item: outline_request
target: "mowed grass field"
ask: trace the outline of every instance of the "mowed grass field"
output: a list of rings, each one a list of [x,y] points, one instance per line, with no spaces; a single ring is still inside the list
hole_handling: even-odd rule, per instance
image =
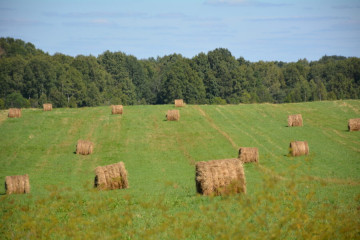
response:
[[[14,119],[7,118],[7,111],[0,111],[0,178],[4,182],[5,176],[29,174],[31,189],[31,194],[5,195],[4,183],[0,188],[0,238],[7,239],[223,239],[360,239],[360,132],[348,132],[347,127],[348,118],[360,118],[360,100],[283,104],[215,105],[190,105],[180,108],[180,122],[168,122],[165,117],[167,110],[176,108],[172,105],[140,106],[124,106],[124,115],[111,115],[110,107],[102,107],[71,109],[54,109],[50,112],[44,112],[40,109],[23,109],[21,118]],[[247,194],[213,197],[197,195],[195,185],[195,162],[237,157],[239,147],[258,147],[260,156],[259,164],[245,164],[245,171],[247,186]],[[130,189],[101,191],[94,189],[94,168],[109,164],[124,161],[127,170]],[[295,140],[308,142],[310,151],[308,156],[288,157],[289,143]],[[91,140],[94,144],[94,153],[88,156],[76,155],[76,145],[78,139]],[[287,127],[287,115],[302,113],[304,127]]]

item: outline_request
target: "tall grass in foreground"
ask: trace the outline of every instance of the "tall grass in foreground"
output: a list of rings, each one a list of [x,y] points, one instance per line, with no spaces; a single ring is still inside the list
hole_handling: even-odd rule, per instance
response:
[[[253,195],[236,195],[224,197],[208,197],[194,196],[183,202],[168,198],[162,194],[154,198],[139,200],[128,194],[118,195],[107,197],[103,193],[89,188],[90,195],[86,197],[69,189],[64,189],[51,186],[48,196],[36,198],[31,195],[21,197],[17,196],[10,199],[6,196],[0,197],[0,203],[2,207],[1,220],[1,234],[3,239],[92,239],[96,238],[107,239],[358,239],[360,235],[360,228],[359,209],[354,209],[350,206],[340,206],[326,202],[318,203],[315,209],[311,202],[317,201],[314,190],[309,188],[304,194],[303,189],[307,184],[290,181],[283,183],[278,179],[266,177],[263,182],[262,190]]]
[[[165,115],[174,106],[126,106],[123,115],[112,115],[109,107],[73,109],[54,109],[50,113],[40,110],[24,109],[22,119],[6,119],[6,111],[0,111],[0,180],[9,175],[30,174],[31,194],[0,196],[0,237],[4,239],[201,239],[360,239],[360,132],[347,132],[347,120],[360,116],[360,101],[337,101],[277,105],[265,104],[215,106],[189,106],[179,109],[182,118],[176,122],[167,122]],[[206,197],[197,195],[195,191],[195,162],[237,157],[238,147],[257,147],[259,151],[259,164],[245,164],[247,194],[218,197]],[[94,190],[95,167],[124,161],[128,173],[129,189],[106,191]],[[289,143],[294,140],[308,141],[310,152],[308,156],[288,157]],[[75,154],[78,139],[92,140],[95,149],[91,155],[83,156]],[[287,128],[287,115],[301,113],[304,121],[304,127]],[[0,194],[4,194],[5,190],[2,184]]]

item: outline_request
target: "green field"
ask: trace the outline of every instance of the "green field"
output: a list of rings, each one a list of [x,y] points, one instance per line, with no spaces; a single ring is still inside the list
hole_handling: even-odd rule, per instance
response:
[[[173,105],[137,106],[125,106],[123,115],[112,115],[109,107],[101,107],[74,109],[55,109],[49,113],[38,109],[23,109],[21,118],[14,119],[7,118],[7,111],[0,111],[0,179],[5,180],[5,176],[30,174],[31,194],[5,195],[4,183],[0,188],[0,238],[7,239],[178,239],[360,239],[360,132],[348,132],[347,119],[360,117],[360,100],[337,101],[284,104],[215,105],[188,105],[180,109],[180,122],[167,122],[165,116],[168,109],[174,109]],[[247,194],[218,197],[197,196],[195,185],[195,162],[236,157],[240,146],[247,147],[258,147],[260,156],[259,164],[245,164]],[[115,163],[123,160],[127,169],[130,188],[123,190],[99,191],[93,188],[95,167]],[[288,157],[289,143],[294,140],[308,141],[310,152],[308,156]],[[74,154],[78,138],[92,141],[95,145],[93,154],[86,156]],[[304,127],[287,127],[287,115],[301,113],[304,121]]]

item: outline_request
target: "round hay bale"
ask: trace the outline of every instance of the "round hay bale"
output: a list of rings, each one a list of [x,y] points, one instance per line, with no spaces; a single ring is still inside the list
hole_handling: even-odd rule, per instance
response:
[[[28,173],[24,175],[8,176],[5,177],[5,186],[6,194],[15,194],[30,193],[30,186]]]
[[[180,115],[179,110],[168,110],[166,117],[167,117],[167,121],[178,121],[180,119]]]
[[[47,103],[43,104],[43,111],[52,111],[52,104],[50,103]]]
[[[309,147],[307,142],[305,141],[294,141],[290,143],[290,154],[293,156],[297,156],[308,155],[309,151]]]
[[[296,114],[294,115],[289,115],[288,118],[288,127],[297,126],[303,126],[303,122],[302,115],[300,114]]]
[[[83,140],[78,140],[76,148],[76,154],[87,155],[91,154],[93,151],[93,143],[89,141]]]
[[[259,159],[259,157],[258,148],[252,147],[242,147],[239,149],[239,153],[238,158],[244,163],[254,162],[258,163]]]
[[[113,105],[111,106],[112,108],[112,114],[123,114],[123,105]]]
[[[100,166],[96,167],[95,171],[95,175],[94,186],[99,189],[103,190],[124,189],[129,187],[128,185],[127,172],[125,168],[125,166],[123,162],[119,162],[114,164],[104,166]]]
[[[360,131],[360,118],[355,118],[357,119],[349,119],[348,124],[348,130],[351,131]]]
[[[8,117],[11,118],[20,118],[22,113],[20,108],[10,108],[8,113]]]
[[[206,161],[197,162],[195,166],[196,168],[196,188],[198,193],[205,195],[210,195],[214,196],[219,195],[226,195],[238,193],[246,193],[246,186],[245,175],[244,171],[243,164],[239,159],[223,159],[221,160],[213,160],[205,162]]]
[[[183,99],[175,99],[175,107],[183,107],[185,105]]]

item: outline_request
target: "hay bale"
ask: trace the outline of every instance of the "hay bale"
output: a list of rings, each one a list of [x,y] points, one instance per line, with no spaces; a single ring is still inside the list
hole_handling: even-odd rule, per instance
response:
[[[349,119],[348,124],[348,130],[351,131],[360,131],[360,118],[355,118],[357,119]]]
[[[104,166],[100,166],[96,167],[95,172],[95,177],[94,186],[99,189],[103,190],[124,189],[129,187],[128,185],[127,172],[125,168],[125,166],[123,162],[119,162],[114,164]]]
[[[296,126],[303,126],[303,122],[302,115],[300,114],[297,114],[293,115],[289,115],[288,118],[288,125],[289,127]]]
[[[259,157],[258,148],[252,147],[242,147],[239,149],[239,153],[238,158],[244,163],[254,162],[258,163],[259,159]]]
[[[180,115],[179,110],[168,110],[166,117],[167,117],[167,121],[178,121],[180,119]]]
[[[113,105],[111,106],[112,108],[112,114],[123,114],[123,105]]]
[[[175,99],[175,107],[181,107],[185,106],[183,99]]]
[[[11,118],[20,118],[21,116],[21,109],[19,108],[10,108],[8,113],[8,117]]]
[[[6,194],[13,194],[30,193],[30,186],[28,173],[24,175],[8,176],[5,177],[5,186]]]
[[[239,159],[224,159],[220,160],[202,161],[196,163],[196,188],[198,193],[205,195],[225,195],[237,193],[246,193],[246,188],[245,175],[244,171],[243,164]]]
[[[76,154],[87,155],[91,154],[93,151],[93,143],[89,141],[83,140],[78,140],[76,150]]]
[[[308,155],[309,151],[308,143],[305,141],[294,141],[290,143],[290,153],[293,157],[294,156]]]
[[[43,104],[43,111],[52,111],[52,104],[50,103],[47,103]]]

